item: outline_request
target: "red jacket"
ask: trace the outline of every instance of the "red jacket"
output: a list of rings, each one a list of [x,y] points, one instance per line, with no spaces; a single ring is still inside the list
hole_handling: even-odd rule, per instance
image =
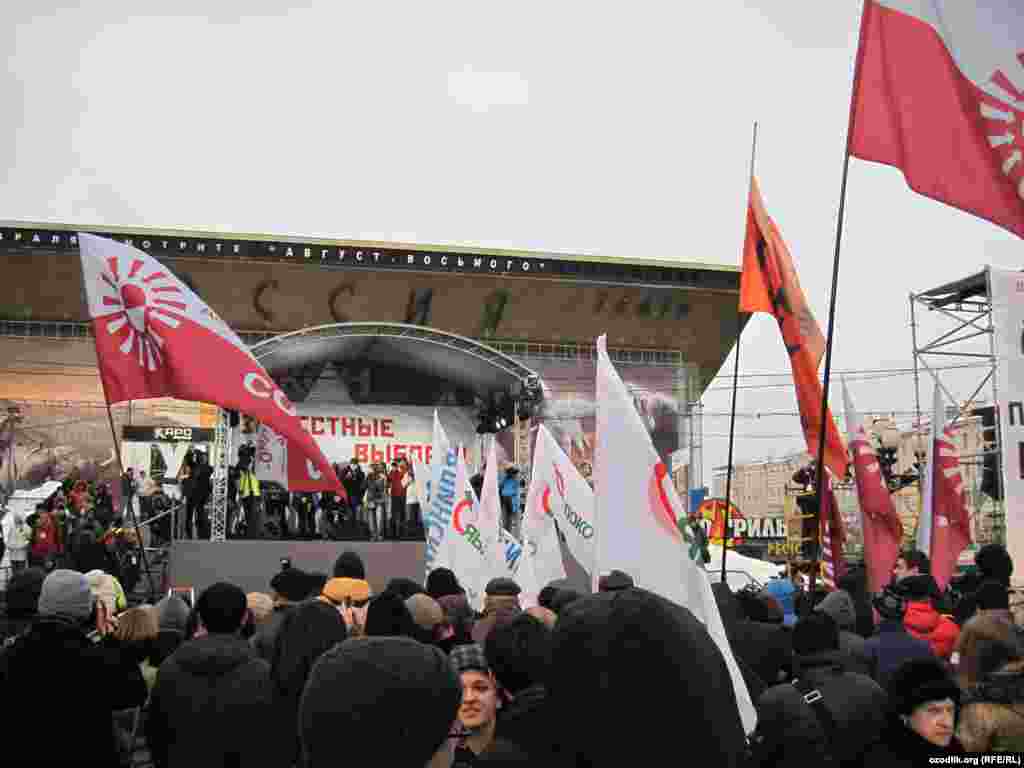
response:
[[[952,653],[960,632],[958,625],[949,617],[939,614],[929,600],[908,603],[904,619],[904,625],[909,633],[916,638],[926,640],[937,657],[948,660]]]
[[[406,490],[402,483],[405,473],[399,469],[394,469],[389,472],[388,476],[391,496],[395,496],[404,497],[406,494]]]

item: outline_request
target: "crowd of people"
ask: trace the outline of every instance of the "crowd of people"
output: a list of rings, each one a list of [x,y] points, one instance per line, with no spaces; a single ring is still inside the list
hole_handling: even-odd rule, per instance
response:
[[[509,577],[490,581],[481,611],[470,605],[455,573],[440,567],[422,583],[394,577],[375,595],[358,554],[344,551],[329,573],[302,570],[286,562],[268,581],[268,591],[249,593],[230,583],[216,583],[194,598],[173,591],[155,604],[127,608],[116,578],[107,573],[31,567],[17,572],[7,590],[0,657],[0,688],[11,705],[4,720],[9,734],[50,764],[84,760],[97,765],[124,765],[140,743],[155,766],[332,766],[348,760],[438,768],[493,763],[551,766],[609,766],[688,757],[712,765],[915,766],[958,753],[1024,750],[1024,645],[1010,605],[1012,564],[1004,548],[989,544],[977,554],[977,572],[950,606],[930,575],[927,557],[913,551],[902,554],[883,593],[868,595],[862,573],[852,572],[834,591],[811,595],[787,578],[733,593],[725,583],[712,585],[728,639],[758,713],[757,729],[745,735],[725,657],[693,613],[639,587],[621,570],[602,577],[597,594],[583,594],[562,581],[546,586],[535,605],[522,605],[520,587]]]

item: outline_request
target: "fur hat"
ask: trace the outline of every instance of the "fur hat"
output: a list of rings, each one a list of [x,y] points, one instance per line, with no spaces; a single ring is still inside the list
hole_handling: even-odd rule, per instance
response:
[[[899,715],[909,715],[919,706],[927,702],[950,699],[959,704],[960,694],[959,688],[938,659],[916,659],[904,663],[893,674],[889,681],[888,688],[889,702],[893,712]]]
[[[988,544],[981,547],[975,555],[975,563],[983,578],[987,580],[995,580],[1008,586],[1013,572],[1013,563],[1004,546],[996,544]]]
[[[370,589],[368,582],[351,578],[337,577],[328,580],[323,589],[322,595],[332,602],[340,604],[347,600],[359,602],[369,599]]]
[[[510,578],[504,577],[498,577],[490,580],[487,584],[485,590],[486,595],[506,597],[516,597],[521,593],[521,589],[517,583]]]

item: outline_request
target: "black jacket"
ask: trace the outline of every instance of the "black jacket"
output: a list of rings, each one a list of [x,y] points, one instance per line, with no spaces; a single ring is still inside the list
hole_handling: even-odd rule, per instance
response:
[[[286,615],[291,609],[292,605],[281,605],[275,607],[270,615],[252,637],[251,643],[258,656],[269,663],[273,660],[281,625]]]
[[[929,758],[937,758],[945,756],[964,754],[964,750],[955,737],[948,747],[942,748],[928,742],[902,723],[896,716],[890,716],[880,739],[869,748],[865,754],[862,765],[866,768],[913,768],[930,765]]]
[[[764,693],[757,702],[758,720],[755,742],[755,751],[761,765],[787,765],[794,766],[827,765],[854,766],[859,764],[864,750],[879,739],[885,724],[886,694],[875,682],[866,676],[846,671],[845,660],[840,653],[828,653],[818,656],[797,658],[794,672],[797,679],[803,679],[821,693],[823,703],[835,721],[834,732],[829,732],[812,707],[793,684],[787,683],[774,686]]]
[[[27,634],[0,655],[0,686],[4,699],[4,730],[12,744],[22,744],[31,762],[43,765],[63,765],[118,766],[118,756],[113,737],[111,712],[136,706],[145,701],[146,687],[138,666],[119,665],[104,649],[91,643],[80,626],[60,619],[39,619]]]
[[[185,643],[161,665],[152,694],[146,729],[147,739],[156,768],[181,768],[275,766],[280,764],[280,743],[273,717],[269,664],[257,657],[246,641],[234,635],[212,634]]]
[[[791,629],[783,625],[754,621],[747,618],[740,602],[727,585],[716,583],[711,586],[730,644],[739,663],[752,698],[756,700],[763,690],[781,681],[789,680],[792,664],[792,648]]]
[[[496,733],[501,740],[513,744],[529,754],[531,762],[537,765],[553,765],[557,759],[557,739],[553,738],[551,723],[558,718],[548,705],[545,688],[540,684],[525,689],[516,694],[512,701],[499,710]]]

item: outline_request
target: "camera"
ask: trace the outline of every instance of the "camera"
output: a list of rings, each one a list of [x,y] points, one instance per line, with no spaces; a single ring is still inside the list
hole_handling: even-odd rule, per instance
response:
[[[288,557],[284,557],[280,559],[280,565],[282,572],[290,569],[292,565],[292,560]]]

